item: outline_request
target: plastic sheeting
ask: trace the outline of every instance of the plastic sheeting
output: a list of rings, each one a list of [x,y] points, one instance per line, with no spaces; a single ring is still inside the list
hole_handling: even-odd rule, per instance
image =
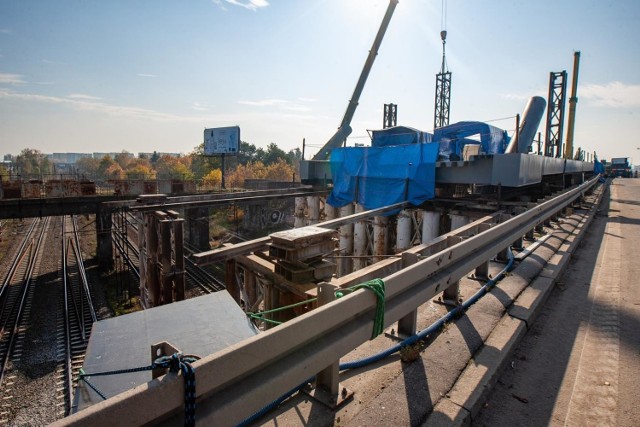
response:
[[[396,126],[385,129],[372,131],[372,140],[371,145],[374,147],[381,147],[390,146],[432,142],[433,138],[432,134],[409,127],[401,126]]]
[[[504,153],[510,139],[505,130],[490,125],[482,122],[466,121],[455,123],[451,125],[436,129],[432,140],[440,144],[439,155],[441,160],[457,160],[461,159],[464,145],[469,144],[481,144],[481,154],[500,154]],[[479,140],[468,138],[475,135],[479,136]]]
[[[411,144],[404,145],[377,147],[351,147],[332,149],[330,164],[334,189],[326,201],[332,206],[341,207],[355,201],[368,209],[372,209],[405,201],[417,205],[435,197],[435,165],[438,155],[438,144]]]
[[[596,174],[600,174],[604,175],[605,173],[605,167],[603,163],[602,163],[596,158],[594,162],[594,173]]]

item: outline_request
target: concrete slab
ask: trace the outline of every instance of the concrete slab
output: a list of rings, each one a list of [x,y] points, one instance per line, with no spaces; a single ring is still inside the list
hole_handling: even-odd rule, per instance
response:
[[[449,427],[453,425],[466,427],[471,425],[471,414],[465,409],[454,403],[448,398],[442,398],[434,408],[432,413],[422,425],[422,427]]]
[[[555,280],[562,275],[566,268],[571,258],[571,254],[567,252],[559,252],[554,255],[550,258],[547,264],[540,274],[540,277],[547,277]]]
[[[509,315],[525,322],[529,327],[541,309],[552,289],[554,285],[554,279],[547,277],[539,277],[522,293],[514,304],[509,310]]]
[[[448,395],[449,400],[471,414],[472,418],[479,410],[487,395],[497,378],[498,374],[504,363],[508,360],[514,349],[526,332],[526,327],[524,321],[506,316],[498,324],[494,329],[485,344],[475,356],[470,360],[468,365]]]

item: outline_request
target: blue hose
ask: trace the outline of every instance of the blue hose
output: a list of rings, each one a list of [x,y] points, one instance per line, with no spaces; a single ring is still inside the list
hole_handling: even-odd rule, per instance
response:
[[[393,346],[388,349],[362,359],[346,362],[339,365],[340,371],[360,368],[379,361],[397,352],[402,348],[413,344],[431,335],[441,329],[447,323],[468,310],[474,304],[478,301],[485,295],[503,278],[506,273],[512,269],[515,259],[510,247],[508,251],[509,259],[505,267],[493,278],[488,281],[470,298],[460,305],[456,307],[425,329],[414,335]],[[238,426],[247,426],[276,408],[285,400],[304,388],[307,384],[313,381],[316,377],[312,377],[270,403],[254,414],[242,421]]]

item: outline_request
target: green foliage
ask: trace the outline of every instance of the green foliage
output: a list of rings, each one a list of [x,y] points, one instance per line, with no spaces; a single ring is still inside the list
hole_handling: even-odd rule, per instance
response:
[[[17,172],[23,176],[34,175],[38,175],[51,173],[51,164],[44,154],[38,150],[26,148],[22,150],[20,154],[16,158],[15,163]]]

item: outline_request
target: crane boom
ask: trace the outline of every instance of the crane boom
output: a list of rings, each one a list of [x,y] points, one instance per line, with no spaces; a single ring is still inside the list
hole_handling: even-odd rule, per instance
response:
[[[352,131],[350,125],[356,110],[361,94],[378,52],[380,46],[396,6],[399,0],[390,0],[389,4],[377,34],[363,68],[340,125],[336,132],[322,148],[316,154],[312,160],[326,160],[329,158],[330,150],[343,144]]]
[[[573,146],[576,106],[578,100],[577,95],[578,76],[580,57],[580,51],[576,51],[574,54],[574,58],[572,82],[572,87],[571,96],[569,100],[569,108],[568,123],[567,138],[565,148],[564,158],[573,159]]]

